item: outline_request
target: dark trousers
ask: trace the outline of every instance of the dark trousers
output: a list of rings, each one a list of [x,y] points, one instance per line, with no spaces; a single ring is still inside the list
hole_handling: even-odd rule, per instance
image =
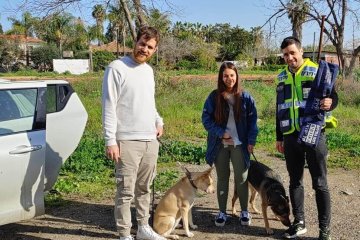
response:
[[[288,170],[290,181],[289,190],[293,213],[295,220],[300,221],[305,221],[304,210],[304,196],[303,177],[305,161],[307,161],[308,167],[312,180],[312,187],[315,191],[319,225],[320,229],[322,229],[330,226],[331,212],[331,208],[330,195],[327,183],[327,168],[326,164],[328,151],[326,144],[326,138],[324,133],[321,133],[320,140],[316,148],[313,148],[301,145],[297,142],[298,136],[298,132],[284,136],[284,147],[287,170]]]

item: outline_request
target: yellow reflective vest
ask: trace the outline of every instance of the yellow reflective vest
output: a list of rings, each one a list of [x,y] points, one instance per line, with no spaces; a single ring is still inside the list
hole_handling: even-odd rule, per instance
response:
[[[293,73],[289,71],[288,66],[277,76],[276,80],[276,85],[277,97],[276,101],[277,107],[277,120],[279,123],[280,130],[284,135],[292,133],[296,130],[300,132],[300,121],[303,116],[305,106],[311,87],[312,82],[316,76],[318,65],[309,59],[304,59],[304,62],[297,72]]]

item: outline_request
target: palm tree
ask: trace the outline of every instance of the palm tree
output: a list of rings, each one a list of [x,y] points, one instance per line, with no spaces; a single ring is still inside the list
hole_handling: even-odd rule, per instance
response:
[[[302,39],[302,26],[304,22],[305,22],[307,17],[307,13],[309,12],[309,7],[308,3],[303,0],[290,0],[287,5],[288,18],[289,18],[292,24],[292,26],[293,36],[297,38],[301,41]]]
[[[93,7],[92,15],[95,19],[96,20],[97,32],[98,32],[97,36],[98,40],[98,44],[99,46],[101,45],[101,41],[103,38],[103,23],[106,17],[106,12],[103,6],[104,5],[98,4]]]
[[[126,20],[125,13],[121,7],[119,3],[118,7],[114,6],[110,6],[110,8],[108,16],[110,28],[109,30],[114,38],[114,35],[118,44],[121,39],[123,43],[123,47],[125,50],[126,30]],[[122,37],[118,36],[120,35],[120,30],[122,33]],[[117,50],[117,55],[119,55],[119,53]]]
[[[169,18],[170,17],[169,15],[165,13],[161,13],[158,9],[152,8],[154,9],[150,9],[148,19],[148,24],[158,29],[163,37],[165,35],[169,32],[171,21]]]

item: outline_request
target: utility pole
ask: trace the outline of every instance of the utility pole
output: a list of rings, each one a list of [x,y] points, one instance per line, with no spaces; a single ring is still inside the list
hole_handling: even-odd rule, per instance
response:
[[[312,61],[315,62],[315,40],[316,36],[315,38],[316,32],[314,32],[313,39],[313,50],[312,57]]]

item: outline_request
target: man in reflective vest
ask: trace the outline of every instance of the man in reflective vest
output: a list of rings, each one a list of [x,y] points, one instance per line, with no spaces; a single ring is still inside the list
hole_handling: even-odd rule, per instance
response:
[[[304,196],[303,177],[305,161],[306,160],[312,179],[312,185],[316,195],[316,200],[320,232],[319,235],[319,240],[330,239],[330,212],[331,208],[330,203],[330,195],[327,183],[327,148],[325,139],[324,128],[321,131],[319,141],[316,147],[312,147],[304,145],[298,142],[300,127],[300,122],[303,117],[307,98],[308,98],[312,83],[318,70],[318,65],[309,59],[304,59],[302,55],[303,51],[300,41],[294,37],[287,37],[282,41],[281,48],[284,59],[288,66],[277,76],[276,83],[277,87],[276,112],[276,147],[279,152],[285,154],[286,164],[290,179],[289,190],[294,220],[293,224],[284,234],[284,238],[295,238],[302,234],[306,233],[304,209]],[[327,111],[331,111],[336,107],[338,100],[335,89],[332,89],[330,96],[320,99],[320,109]]]

